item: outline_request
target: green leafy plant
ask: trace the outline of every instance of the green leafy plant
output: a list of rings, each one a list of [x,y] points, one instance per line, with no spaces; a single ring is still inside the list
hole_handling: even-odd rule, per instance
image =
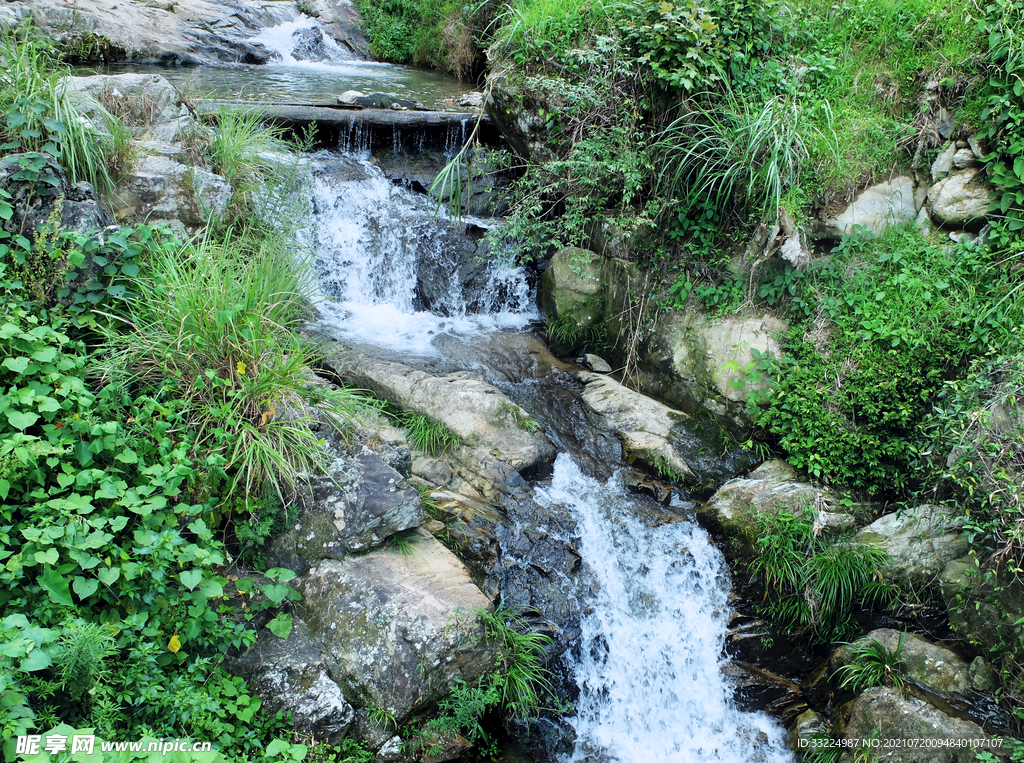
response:
[[[849,662],[837,669],[833,678],[839,680],[839,688],[848,688],[856,693],[877,686],[891,686],[901,693],[905,692],[905,682],[900,672],[904,666],[900,656],[903,644],[903,635],[901,634],[895,650],[891,652],[882,644],[874,639],[866,639],[855,642],[847,647]]]

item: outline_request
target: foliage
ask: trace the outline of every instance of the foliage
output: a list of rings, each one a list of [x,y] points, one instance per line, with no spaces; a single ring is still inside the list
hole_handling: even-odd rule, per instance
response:
[[[760,110],[752,110],[748,103],[730,99],[719,105],[697,105],[667,127],[658,138],[657,149],[660,168],[659,179],[668,196],[681,198],[677,214],[689,218],[692,210],[709,201],[718,210],[748,210],[774,221],[777,217],[783,193],[799,183],[801,168],[809,158],[805,135],[811,131],[828,140],[806,115],[799,103],[776,98],[768,101]],[[827,130],[831,132],[831,108],[826,100],[819,104]]]
[[[853,616],[860,609],[885,600],[890,592],[878,581],[878,568],[885,558],[884,552],[869,546],[850,543],[844,539],[815,534],[814,525],[806,512],[797,516],[781,510],[776,516],[762,516],[758,518],[756,547],[749,571],[762,579],[765,587],[765,613],[780,626],[793,633],[805,633],[826,642],[854,630]]]
[[[769,51],[772,37],[772,20],[776,17],[780,4],[774,0],[755,2],[748,0],[683,0],[679,5],[659,0],[624,0],[613,5],[615,24],[620,32],[637,53],[640,61],[650,66],[656,78],[667,87],[686,94],[727,86],[730,79],[739,75],[749,66],[751,59]]]
[[[608,347],[606,336],[601,324],[597,323],[586,326],[582,325],[571,315],[566,314],[547,320],[546,331],[549,342],[556,343],[570,350],[583,349],[599,352]]]
[[[1005,216],[1008,229],[1012,231],[1024,231],[1024,40],[1020,34],[1024,24],[1024,7],[1015,0],[995,0],[987,5],[984,27],[988,34],[989,49],[986,60],[988,78],[984,90],[985,108],[981,115],[983,126],[978,137],[988,143],[992,150],[986,157],[991,179],[996,189],[991,210]]]
[[[1009,750],[1010,754],[1009,763],[1024,763],[1024,742],[1017,740],[1003,737],[1002,741],[1004,749]],[[996,763],[1001,759],[991,752],[987,750],[977,750],[975,752],[977,763]]]
[[[414,448],[430,455],[438,455],[457,447],[461,444],[461,438],[441,422],[433,421],[427,416],[410,411],[402,410],[393,414],[397,421],[405,430],[410,444]]]
[[[858,693],[866,689],[878,686],[891,686],[902,694],[905,688],[905,683],[900,673],[903,664],[900,656],[903,644],[903,634],[901,634],[896,649],[891,652],[883,645],[875,639],[864,639],[849,645],[848,650],[850,661],[836,670],[833,679],[839,679],[839,688],[848,688],[854,692]]]
[[[56,61],[46,40],[35,37],[20,39],[5,31],[0,41],[0,113],[4,116],[0,128],[0,150],[48,154],[58,160],[73,182],[88,181],[103,193],[111,191],[112,181],[106,165],[112,154],[117,155],[109,134],[96,126],[80,112],[63,79],[69,72]],[[118,120],[100,109],[99,118],[107,122],[102,127],[109,129],[109,125],[121,126]]]
[[[1022,316],[1020,303],[1003,299],[1014,290],[1022,277],[996,248],[963,244],[953,248],[928,244],[910,226],[888,230],[882,238],[842,244],[825,265],[819,267],[805,282],[801,312],[815,314],[815,336],[808,335],[804,327],[795,328],[785,342],[786,357],[772,361],[773,384],[764,401],[768,406],[753,410],[757,423],[772,433],[793,464],[830,483],[878,493],[913,488],[911,469],[920,428],[946,381],[993,346],[1015,347]]]
[[[413,530],[394,534],[388,537],[384,544],[386,549],[407,558],[411,556],[415,553],[415,545],[423,539]]]
[[[323,456],[307,404],[315,403],[321,415],[340,430],[356,412],[360,398],[350,390],[311,386],[306,373],[314,354],[292,330],[304,316],[305,281],[302,264],[266,241],[258,244],[240,240],[217,246],[207,240],[177,253],[161,252],[153,258],[151,271],[137,279],[138,297],[127,307],[124,331],[115,326],[106,329],[104,371],[113,378],[177,397],[183,402],[181,414],[193,434],[193,447],[205,451],[207,467],[228,478],[231,488],[239,486],[257,494],[268,484],[280,494],[292,489],[299,474],[321,465]]]

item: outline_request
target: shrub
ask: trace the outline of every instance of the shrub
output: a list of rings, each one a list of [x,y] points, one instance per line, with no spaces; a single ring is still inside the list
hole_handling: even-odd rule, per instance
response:
[[[305,315],[303,261],[295,261],[272,244],[235,240],[219,246],[206,241],[175,254],[160,253],[151,264],[152,270],[137,281],[139,296],[126,309],[125,330],[115,326],[105,330],[104,373],[142,388],[171,393],[185,403],[180,415],[189,423],[194,448],[217,458],[210,464],[230,477],[230,490],[241,486],[249,495],[269,484],[279,492],[290,491],[300,473],[320,467],[325,456],[313,431],[309,403],[340,430],[355,413],[360,399],[352,391],[313,386],[307,373],[315,355],[293,330]]]

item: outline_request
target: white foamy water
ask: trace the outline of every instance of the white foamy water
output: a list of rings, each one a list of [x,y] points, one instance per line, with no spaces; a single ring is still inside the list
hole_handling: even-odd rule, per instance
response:
[[[582,540],[579,552],[600,586],[591,614],[583,616],[579,659],[571,664],[580,692],[575,715],[568,720],[578,734],[574,753],[562,763],[613,761],[621,763],[792,763],[793,757],[784,745],[782,729],[766,715],[738,710],[731,698],[731,689],[721,672],[728,617],[729,571],[722,556],[699,525],[688,522],[647,527],[630,507],[636,500],[614,479],[605,484],[583,475],[569,457],[562,453],[556,460],[551,487],[538,489],[538,502],[568,506],[578,519]]]
[[[314,160],[313,198],[318,277],[322,298],[318,305],[322,321],[349,340],[373,344],[415,355],[433,355],[436,351],[430,342],[442,333],[466,336],[503,329],[521,329],[538,316],[531,291],[522,268],[480,261],[464,250],[466,239],[452,231],[443,214],[436,216],[434,204],[424,196],[394,185],[369,160],[326,154]]]
[[[351,52],[339,44],[326,32],[322,30],[317,19],[300,14],[296,19],[273,27],[265,28],[250,41],[262,44],[268,49],[278,54],[281,59],[280,64],[288,66],[300,66],[323,67],[350,61],[355,57]],[[318,55],[322,60],[311,61],[296,58],[294,54],[303,32],[316,35]]]

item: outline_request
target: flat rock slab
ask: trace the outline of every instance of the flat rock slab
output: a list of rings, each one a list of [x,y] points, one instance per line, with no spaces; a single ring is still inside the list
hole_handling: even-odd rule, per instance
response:
[[[302,594],[301,612],[313,637],[332,661],[331,677],[340,685],[348,701],[361,707],[373,706],[391,713],[400,724],[413,713],[448,692],[453,680],[460,679],[472,684],[495,665],[497,647],[487,642],[475,616],[479,610],[491,607],[491,603],[475,585],[464,565],[444,546],[424,531],[408,556],[382,550],[337,561],[323,561],[298,580],[297,587]]]
[[[520,472],[532,472],[555,458],[555,448],[542,432],[525,428],[522,423],[530,418],[527,413],[495,387],[466,372],[437,376],[394,362],[373,358],[365,354],[339,347],[328,354],[324,362],[344,380],[359,388],[368,389],[393,404],[443,424],[461,439],[462,444],[444,456],[454,469],[486,498],[490,499],[525,484]]]

